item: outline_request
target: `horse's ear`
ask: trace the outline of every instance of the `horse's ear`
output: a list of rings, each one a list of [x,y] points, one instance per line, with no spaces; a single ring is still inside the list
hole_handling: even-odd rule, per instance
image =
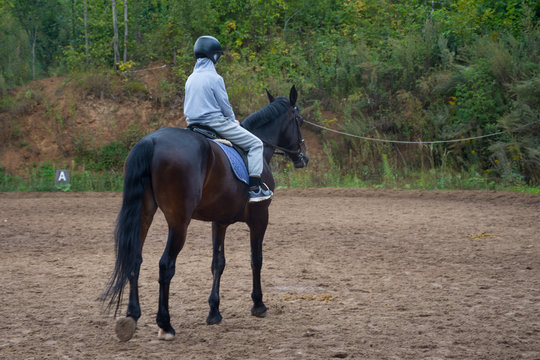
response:
[[[272,96],[268,90],[268,89],[265,88],[266,93],[270,103],[271,103],[275,100],[273,96]]]
[[[289,100],[290,100],[290,104],[291,106],[295,106],[297,99],[297,91],[295,87],[295,85],[293,85],[290,91]]]

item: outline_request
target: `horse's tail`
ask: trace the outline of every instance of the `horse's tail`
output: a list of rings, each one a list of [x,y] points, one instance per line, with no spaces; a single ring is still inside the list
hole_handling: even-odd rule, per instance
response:
[[[138,142],[132,149],[127,158],[124,169],[124,182],[122,206],[117,218],[114,236],[115,240],[116,264],[106,289],[100,298],[104,303],[108,298],[107,311],[115,304],[115,317],[120,306],[125,285],[134,274],[141,262],[142,241],[141,236],[141,213],[144,191],[152,187],[151,174],[151,161],[153,154],[154,145],[151,139],[145,138]]]

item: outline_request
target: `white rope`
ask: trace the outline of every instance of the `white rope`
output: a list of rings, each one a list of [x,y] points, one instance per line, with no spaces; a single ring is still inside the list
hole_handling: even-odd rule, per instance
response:
[[[460,142],[465,141],[483,138],[499,135],[505,133],[504,131],[500,131],[495,133],[473,137],[464,138],[460,139],[449,140],[431,141],[408,141],[392,140],[373,138],[356,135],[332,129],[322,126],[306,120],[304,122],[316,127],[332,132],[347,136],[361,139],[370,141],[391,143],[408,144],[426,144],[449,143]]]
[[[133,70],[130,72],[136,72],[147,71],[156,70],[154,69],[159,69],[167,67],[166,63],[165,65],[164,65],[157,67],[145,69]]]

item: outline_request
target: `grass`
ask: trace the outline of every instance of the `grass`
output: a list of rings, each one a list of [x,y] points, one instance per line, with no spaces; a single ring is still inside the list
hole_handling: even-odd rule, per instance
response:
[[[62,191],[85,192],[113,192],[122,191],[123,185],[123,174],[115,171],[102,171],[98,172],[84,171],[78,171],[70,172],[70,182],[69,186],[55,186],[55,178],[56,172],[52,164],[42,163],[39,167],[28,170],[26,176],[22,177],[8,175],[0,166],[0,192],[43,192]]]
[[[339,175],[339,171],[331,171],[323,173],[313,171],[308,168],[302,169],[296,169],[289,167],[274,172],[277,188],[301,188],[324,187],[361,188],[394,189],[419,190],[482,190],[518,192],[540,194],[540,187],[532,186],[525,184],[505,184],[475,173],[449,173],[434,169],[422,172],[410,173],[406,176],[400,176],[396,174],[389,174],[387,167],[382,177],[362,178],[354,174]]]
[[[308,167],[303,169],[295,169],[291,166],[285,166],[281,169],[274,169],[274,177],[276,181],[277,188],[318,188],[322,187],[351,188],[399,189],[422,190],[479,190],[504,191],[540,194],[540,187],[531,186],[524,184],[506,184],[495,181],[475,173],[451,173],[435,169],[423,172],[409,173],[406,177],[394,173],[390,175],[388,167],[380,178],[364,178],[355,174],[348,174],[340,175],[340,169],[335,168],[325,171]],[[107,171],[76,171],[70,172],[70,185],[59,188],[55,186],[55,169],[52,164],[42,163],[37,167],[29,169],[26,177],[8,175],[0,166],[0,192],[46,192],[61,191],[84,192],[121,192],[123,187],[123,177],[121,172],[111,170]]]

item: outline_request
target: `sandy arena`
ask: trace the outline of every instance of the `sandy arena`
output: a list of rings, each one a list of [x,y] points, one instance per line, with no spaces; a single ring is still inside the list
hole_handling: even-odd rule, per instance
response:
[[[270,223],[265,239],[262,285],[269,316],[261,319],[250,315],[251,276],[248,231],[244,223],[229,227],[225,250],[227,262],[221,285],[222,324],[209,326],[204,323],[209,309],[207,301],[211,288],[211,224],[193,221],[171,285],[171,321],[177,333],[173,342],[158,341],[155,321],[158,293],[158,262],[166,242],[167,228],[162,213],[157,213],[144,248],[140,284],[142,316],[133,340],[123,343],[116,340],[112,315],[103,314],[97,298],[104,288],[114,264],[112,233],[122,194],[108,193],[0,193],[0,359],[445,359],[540,359],[540,195],[493,192],[396,191],[351,189],[278,190],[270,209]]]

